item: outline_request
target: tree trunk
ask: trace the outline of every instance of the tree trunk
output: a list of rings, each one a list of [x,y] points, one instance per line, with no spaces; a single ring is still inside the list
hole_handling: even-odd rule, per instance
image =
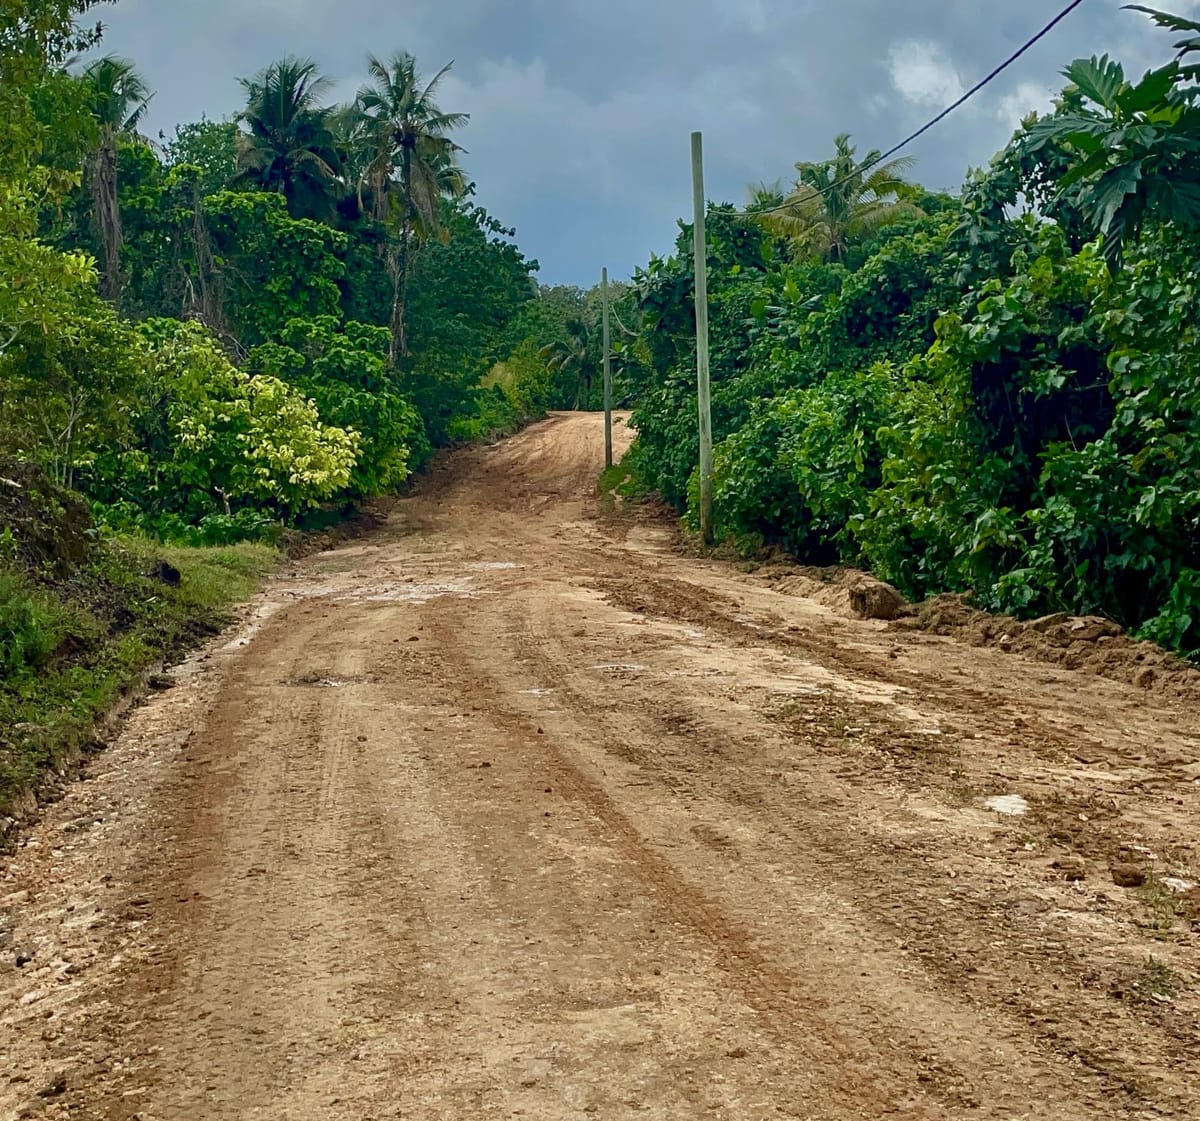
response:
[[[97,232],[101,243],[104,260],[100,286],[101,296],[115,304],[119,304],[121,293],[120,256],[123,245],[123,235],[118,193],[116,141],[110,137],[103,139],[93,158],[91,182]]]
[[[407,229],[401,232],[401,241],[387,250],[387,265],[393,286],[390,326],[389,360],[394,366],[401,357],[409,357],[405,322],[407,281],[408,275],[408,238]]]
[[[413,227],[412,219],[411,170],[412,151],[410,145],[404,144],[402,149],[401,174],[402,204],[404,208],[404,215],[398,243],[388,252],[388,262],[393,284],[393,296],[390,323],[391,338],[389,350],[389,360],[393,365],[401,358],[408,358],[409,352],[405,323],[407,289],[409,277],[411,242]]]
[[[184,304],[184,318],[196,317],[228,346],[233,336],[225,314],[223,277],[217,264],[205,216],[202,192],[196,187],[191,200],[192,210],[190,233],[193,261],[196,276],[195,285],[190,285]],[[186,280],[187,276],[187,264],[181,264]]]

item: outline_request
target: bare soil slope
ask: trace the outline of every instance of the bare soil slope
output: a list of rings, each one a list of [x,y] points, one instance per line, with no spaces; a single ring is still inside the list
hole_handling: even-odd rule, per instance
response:
[[[1179,1119],[1200,1117],[1199,893],[1200,715],[1179,699],[1001,650],[849,617],[833,603],[676,552],[667,526],[597,519],[594,486],[603,437],[597,416],[560,414],[507,443],[449,459],[373,538],[296,564],[257,604],[245,627],[177,671],[178,685],[137,711],[120,741],[0,866],[0,1115],[112,1121],[315,1121],[615,1118]]]

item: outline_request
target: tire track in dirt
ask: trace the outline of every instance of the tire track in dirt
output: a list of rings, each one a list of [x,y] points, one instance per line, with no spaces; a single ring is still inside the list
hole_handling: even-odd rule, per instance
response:
[[[938,860],[910,840],[882,848],[875,837],[860,838],[842,815],[830,811],[828,790],[803,798],[804,822],[796,822],[796,804],[775,796],[779,788],[765,759],[755,772],[737,767],[734,760],[741,750],[764,746],[761,733],[738,745],[739,728],[710,726],[687,699],[664,698],[665,684],[660,677],[653,682],[656,712],[649,714],[658,725],[686,724],[677,754],[658,746],[631,753],[629,743],[653,743],[653,733],[632,734],[626,727],[596,736],[620,759],[665,785],[673,796],[701,797],[701,781],[695,778],[695,753],[720,763],[720,773],[728,780],[708,784],[708,795],[722,798],[726,823],[732,812],[749,807],[774,823],[771,831],[790,841],[788,857],[815,872],[822,885],[838,887],[843,900],[861,899],[871,889],[874,912],[868,920],[879,944],[899,944],[958,992],[972,991],[985,1002],[1003,1000],[1020,1014],[1043,1020],[1047,1027],[1057,1022],[1051,1008],[1038,1005],[1051,995],[1051,986],[1027,999],[981,983],[980,969],[970,964],[973,947],[978,945],[979,925],[947,923],[941,908],[928,912],[928,904],[948,889],[935,881]],[[1133,1072],[1146,1064],[1139,1055],[1091,1061],[1102,1080],[1093,1091],[1093,1104],[1105,1105],[1115,1091],[1142,1098]],[[985,904],[981,898],[967,900],[954,890],[961,904],[973,903],[976,923],[998,921],[1001,929],[991,931],[993,947],[1002,945],[1013,960],[1031,957],[1019,951],[1023,932],[1010,930],[1003,910]],[[559,680],[557,687],[571,713],[575,732],[579,713],[614,711],[620,701],[596,704]],[[1065,1064],[1078,1063],[1085,1050],[1067,1035],[1047,1030],[1038,1042],[1049,1042]],[[1182,1040],[1164,1034],[1154,1066],[1192,1060]],[[911,1069],[920,1069],[936,1092],[940,1081],[970,1086],[971,1079],[954,1077],[943,1061],[935,1078],[916,1055],[905,1057]],[[1061,1003],[1073,1002],[1075,1015],[1082,1001],[1070,979],[1074,962],[1060,959],[1054,963],[1064,990]],[[863,873],[884,859],[895,872],[900,892],[892,893]],[[1108,1034],[1118,1056],[1129,1024]],[[545,658],[547,675],[562,661],[554,649]],[[777,983],[795,989],[797,977],[777,974]],[[961,1107],[972,1098],[959,1090],[949,1098]],[[986,876],[982,893],[1004,884]],[[692,802],[688,811],[699,816],[704,810]],[[733,750],[722,753],[717,744],[733,745]],[[708,838],[723,834],[706,826]]]
[[[987,903],[986,892],[998,885],[979,876],[985,887],[973,900],[958,899],[975,909],[977,924],[944,922],[960,913],[921,912],[926,899],[905,907],[910,889],[923,880],[921,868],[909,861],[897,879],[903,888],[900,897],[886,893],[875,900],[880,918],[895,919],[894,928],[932,970],[958,989],[978,988],[984,972],[970,963],[972,943],[979,944],[979,921],[997,924],[990,931],[993,947],[1003,945],[1005,958],[1024,961],[1037,973],[1053,969],[1054,982],[1030,993],[1006,993],[995,984],[979,998],[1016,1005],[1037,1031],[1046,1048],[1101,1075],[1105,1103],[1118,1094],[1133,1111],[1151,1105],[1169,1081],[1164,1072],[1195,1068],[1196,1011],[1180,1017],[1115,1008],[1109,991],[1111,976],[1103,984],[1085,953],[1072,953],[1053,930],[1047,932],[1045,943],[1029,943],[1029,931],[1012,930],[1012,915]],[[641,585],[610,580],[601,583],[606,592],[616,587],[615,602],[667,619],[683,617],[700,626],[708,611],[713,629],[738,636],[739,648],[775,646],[793,651],[799,645],[807,656],[838,670],[851,666],[856,674],[843,685],[883,681],[900,686],[912,685],[908,675],[889,671],[886,664],[873,668],[839,654],[825,658],[826,643],[794,641],[790,631],[749,621],[742,610],[731,616],[730,599],[687,581],[657,580],[653,592],[644,592]],[[946,726],[947,717],[961,717],[961,726],[976,729],[968,752],[961,743],[957,755],[978,765],[994,745],[981,742],[979,729],[1034,756],[1040,763],[1060,765],[1080,755],[1079,739],[1066,737],[1062,729],[1032,713],[1026,696],[1024,707],[998,690],[960,689],[948,696],[939,688],[948,678],[932,674],[920,699],[920,710]],[[823,879],[836,882],[844,870],[861,870],[881,855],[867,846],[845,846],[846,825],[830,819],[806,834],[807,857],[818,861]],[[1081,805],[1083,819],[1107,821],[1110,833],[1121,833],[1121,813],[1090,801]],[[1026,823],[1047,834],[1075,815],[1040,808]],[[904,725],[876,706],[872,740],[893,739]],[[803,733],[810,737],[820,730],[844,758],[848,744],[838,730],[813,728],[810,722]],[[1083,750],[1093,763],[1119,759],[1119,754],[1099,741],[1092,741],[1099,750]],[[1130,1046],[1130,1040],[1146,1030],[1149,1017],[1156,1040],[1152,1047]],[[924,925],[938,931],[928,946],[911,936]],[[1159,779],[1162,786],[1179,790],[1179,778],[1170,774]],[[1191,1093],[1184,1093],[1176,1104],[1185,1116],[1191,1106]],[[1100,845],[1099,855],[1105,859],[1120,847],[1114,842]],[[978,702],[973,720],[965,719],[963,701]],[[1169,766],[1178,746],[1154,753]],[[1030,896],[1019,902],[1047,912],[1051,908]],[[1073,1030],[1072,1022],[1085,1004],[1092,1012]],[[787,807],[776,804],[769,811],[786,821]],[[1194,848],[1182,847],[1180,860],[1194,859]],[[765,785],[756,796],[770,804],[770,788]],[[905,853],[892,848],[888,859],[904,861]],[[745,800],[744,791],[730,800],[735,804]],[[851,778],[861,777],[861,769],[850,768]],[[985,789],[988,793],[1002,793],[1005,787]],[[919,777],[930,777],[927,765]],[[1010,737],[1019,728],[1020,741]],[[1151,787],[1138,784],[1144,794]],[[1002,761],[999,751],[991,759]]]

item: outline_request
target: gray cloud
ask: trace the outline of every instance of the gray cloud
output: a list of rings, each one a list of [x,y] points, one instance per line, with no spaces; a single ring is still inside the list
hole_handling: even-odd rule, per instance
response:
[[[795,161],[824,158],[836,133],[850,131],[861,149],[890,146],[1011,52],[1060,5],[1042,0],[839,0],[609,0],[338,0],[121,0],[108,14],[105,48],[133,57],[156,90],[151,126],[170,131],[176,122],[232,114],[241,104],[237,80],[287,52],[314,56],[348,97],[361,79],[364,53],[410,49],[430,72],[453,57],[456,65],[443,89],[443,107],[473,114],[462,140],[481,203],[517,231],[523,250],[541,260],[544,281],[590,284],[604,263],[619,276],[673,245],[676,220],[689,210],[688,133],[704,129],[709,197],[741,201],[749,183],[786,177]],[[1043,107],[1062,84],[1058,71],[1075,56],[1109,52],[1136,70],[1168,58],[1170,38],[1115,0],[1091,0],[979,98],[914,147],[915,176],[932,187],[957,187],[968,167],[986,163],[1029,109]],[[1162,0],[1173,11],[1197,11],[1200,0]]]

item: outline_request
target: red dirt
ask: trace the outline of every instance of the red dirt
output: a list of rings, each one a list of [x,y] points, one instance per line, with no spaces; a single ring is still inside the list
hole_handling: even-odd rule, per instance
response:
[[[667,526],[597,517],[594,484],[602,442],[596,416],[559,415],[504,444],[453,456],[368,539],[297,563],[256,604],[244,628],[177,671],[178,684],[137,711],[124,734],[0,869],[0,1115],[115,1121],[650,1118],[1177,1119],[1200,1117],[1197,811],[1200,807],[1200,719],[1193,704],[1023,654],[944,635],[852,618],[801,588],[679,554]]]

